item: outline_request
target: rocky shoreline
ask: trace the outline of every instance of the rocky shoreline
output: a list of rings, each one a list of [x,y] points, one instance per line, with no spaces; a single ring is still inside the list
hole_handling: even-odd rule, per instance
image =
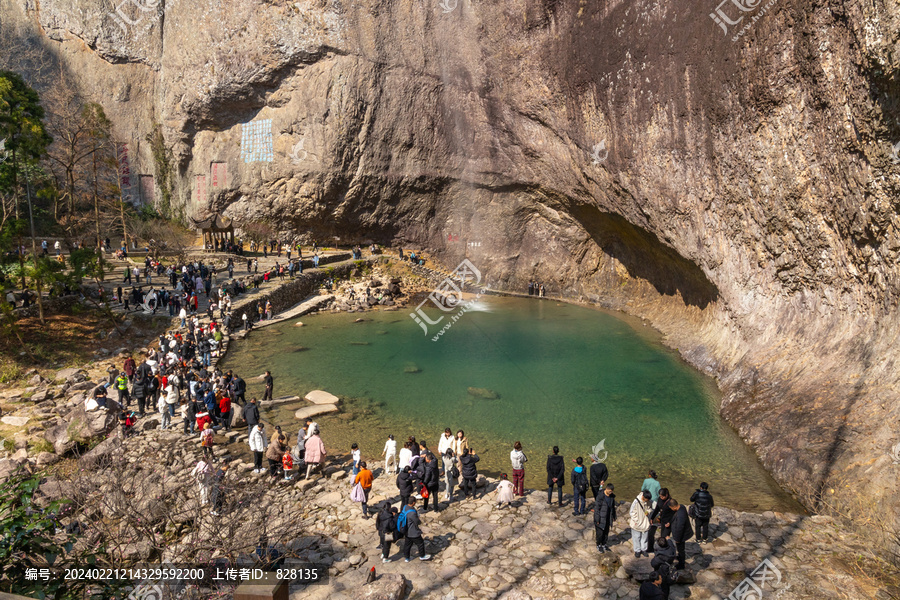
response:
[[[17,408],[3,423],[20,431],[13,438],[14,447],[0,463],[0,478],[21,466],[52,470],[38,492],[42,503],[60,497],[73,498],[80,510],[68,516],[67,521],[115,521],[131,510],[147,517],[147,529],[132,529],[115,551],[125,560],[197,560],[217,557],[216,542],[242,545],[241,560],[249,560],[257,531],[243,531],[250,515],[264,516],[270,542],[286,556],[286,566],[313,563],[329,565],[329,583],[292,589],[292,597],[332,599],[372,597],[373,585],[384,598],[414,597],[451,599],[480,598],[637,598],[638,585],[650,574],[649,558],[633,558],[626,514],[633,490],[620,490],[619,516],[611,532],[612,553],[597,553],[590,517],[572,517],[569,507],[548,507],[544,490],[531,490],[514,508],[497,508],[490,492],[497,482],[481,477],[478,495],[488,492],[487,498],[452,503],[439,514],[423,514],[424,533],[434,561],[404,563],[401,559],[382,565],[373,520],[362,520],[359,505],[349,501],[348,462],[342,454],[328,460],[322,475],[309,480],[271,483],[265,475],[254,474],[246,453],[246,429],[217,436],[219,461],[229,462],[230,502],[249,497],[251,506],[229,505],[229,514],[215,520],[198,502],[198,492],[190,471],[201,455],[196,437],[183,436],[177,416],[170,431],[159,430],[159,417],[152,414],[138,423],[139,435],[121,441],[115,432],[95,446],[93,442],[115,429],[116,414],[84,411],[84,397],[105,374],[105,362],[56,372],[52,379],[33,373],[27,387],[0,390],[0,400]],[[687,544],[688,569],[672,590],[672,598],[724,599],[766,558],[780,571],[779,585],[764,591],[783,600],[807,598],[892,598],[898,590],[881,586],[862,566],[884,567],[871,545],[830,517],[772,513],[752,514],[716,507],[711,525],[712,543],[701,546],[692,541]],[[382,474],[382,464],[374,463],[376,477],[369,505],[385,499],[398,500],[394,478]],[[364,581],[372,566],[385,577],[365,588]],[[87,529],[87,544],[111,532]],[[333,305],[336,310],[355,310],[361,307],[346,302]],[[258,301],[256,296],[242,299],[235,308]],[[403,280],[404,291],[414,291],[415,281]],[[353,284],[358,293],[372,278]],[[119,494],[128,481],[141,481]],[[110,498],[125,497],[118,506]]]

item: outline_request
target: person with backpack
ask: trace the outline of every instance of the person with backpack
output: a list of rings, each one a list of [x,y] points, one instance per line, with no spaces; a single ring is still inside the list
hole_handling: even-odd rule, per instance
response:
[[[439,490],[439,481],[438,464],[433,454],[429,452],[425,454],[425,462],[422,479],[423,491],[423,513],[428,511],[429,500],[433,501],[433,508],[434,512],[440,512],[438,496]]]
[[[462,483],[461,487],[464,495],[464,499],[469,497],[469,489],[471,489],[473,500],[477,497],[476,483],[477,477],[477,471],[476,464],[480,459],[477,455],[472,452],[470,448],[465,447],[459,460],[461,467]]]
[[[676,571],[685,569],[685,545],[686,541],[693,537],[693,532],[688,514],[685,506],[681,505],[673,498],[669,500],[669,506],[673,512],[673,515],[670,523],[671,537],[675,544],[677,555],[675,566]]]
[[[694,492],[690,499],[693,504],[693,517],[695,521],[695,533],[698,543],[703,544],[709,542],[709,522],[711,518],[714,505],[714,501],[712,496],[708,490],[708,483],[702,482],[699,489]]]
[[[557,445],[552,448],[553,454],[548,456],[546,468],[547,472],[548,498],[547,503],[552,505],[552,494],[554,486],[557,486],[558,498],[558,504],[561,508],[563,504],[562,499],[562,486],[564,485],[565,465],[563,457],[559,455],[559,449]]]
[[[214,436],[214,431],[210,422],[205,422],[201,434],[201,444],[203,451],[203,457],[211,460],[215,459],[213,450]]]
[[[442,461],[444,470],[445,486],[445,498],[448,503],[452,501],[455,487],[458,485],[461,474],[456,464],[458,462],[452,447],[448,447],[442,456]]]
[[[408,503],[414,489],[412,476],[410,474],[410,468],[407,464],[398,475],[396,481],[401,501],[401,508],[405,507]]]
[[[382,563],[391,563],[390,554],[391,543],[399,541],[400,537],[396,534],[396,521],[398,512],[397,509],[392,507],[389,501],[385,500],[380,505],[380,509],[375,521],[376,529],[378,533],[380,542],[378,548],[382,550]],[[390,540],[388,537],[389,533],[391,536]]]
[[[573,516],[577,516],[585,514],[588,512],[585,507],[586,495],[589,486],[587,474],[583,462],[583,457],[577,457],[575,460],[576,465],[573,469],[571,476],[573,486],[574,504]]]
[[[648,516],[650,511],[650,503],[651,495],[649,491],[643,490],[635,499],[632,503],[629,513],[629,523],[632,533],[633,551],[636,559],[642,555],[649,556],[647,543],[647,539],[650,523]]]
[[[426,561],[431,559],[431,555],[425,553],[425,545],[421,529],[421,525],[418,513],[415,507],[416,501],[416,497],[411,497],[408,503],[397,516],[397,531],[405,537],[405,542],[403,552],[405,558],[405,562],[410,562],[411,558],[411,550],[414,544],[417,548],[419,553],[419,560]]]
[[[616,507],[614,487],[611,483],[606,485],[604,492],[595,500],[594,515],[595,536],[597,547],[600,552],[609,552],[610,549],[607,544],[608,538],[612,523],[616,520]]]
[[[516,441],[513,449],[510,454],[513,478],[512,484],[514,490],[514,494],[524,498],[524,466],[528,459],[522,450],[522,446],[520,442]]]

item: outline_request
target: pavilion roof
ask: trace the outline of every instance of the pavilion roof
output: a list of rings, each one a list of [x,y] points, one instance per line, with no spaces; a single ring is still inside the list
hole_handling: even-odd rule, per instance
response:
[[[234,223],[233,220],[218,214],[214,214],[204,219],[197,219],[190,216],[190,220],[195,228],[202,230],[207,231],[232,231]]]

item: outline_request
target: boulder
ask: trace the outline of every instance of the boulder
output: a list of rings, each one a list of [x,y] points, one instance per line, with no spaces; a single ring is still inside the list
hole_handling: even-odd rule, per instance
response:
[[[467,390],[468,394],[474,397],[484,399],[491,400],[498,399],[501,397],[498,393],[486,388],[468,387]]]
[[[30,417],[24,416],[5,416],[0,418],[0,422],[4,423],[4,424],[16,427],[21,427],[25,425],[28,421]]]
[[[314,404],[320,405],[331,404],[337,404],[340,402],[339,398],[332,394],[321,390],[314,390],[305,395],[304,399]]]
[[[60,370],[56,374],[56,380],[61,381],[66,381],[71,378],[75,378],[79,374],[83,375],[86,372],[81,369],[72,367]]]
[[[36,458],[36,462],[37,466],[45,466],[54,464],[60,460],[56,454],[49,452],[40,452]]]
[[[120,437],[114,436],[103,441],[81,457],[78,462],[80,468],[90,470],[95,468],[107,462],[116,452],[122,448],[122,442]]]
[[[404,576],[397,574],[381,574],[372,582],[364,585],[353,590],[351,597],[354,600],[398,600],[405,594],[407,585]]]
[[[22,468],[30,472],[29,465],[26,460],[22,460],[15,458],[11,458],[7,459],[0,459],[0,481],[4,481],[7,479],[20,468]]]
[[[118,409],[114,408],[107,410],[86,411],[83,404],[80,404],[60,423],[44,432],[45,438],[54,445],[56,454],[62,455],[70,451],[79,443],[87,443],[91,438],[109,433],[117,426]]]

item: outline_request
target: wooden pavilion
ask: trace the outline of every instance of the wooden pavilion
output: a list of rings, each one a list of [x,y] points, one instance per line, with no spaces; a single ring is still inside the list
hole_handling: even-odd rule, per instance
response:
[[[218,214],[215,214],[205,220],[190,219],[194,227],[202,232],[204,248],[224,248],[227,242],[234,243],[234,224],[233,220]]]

